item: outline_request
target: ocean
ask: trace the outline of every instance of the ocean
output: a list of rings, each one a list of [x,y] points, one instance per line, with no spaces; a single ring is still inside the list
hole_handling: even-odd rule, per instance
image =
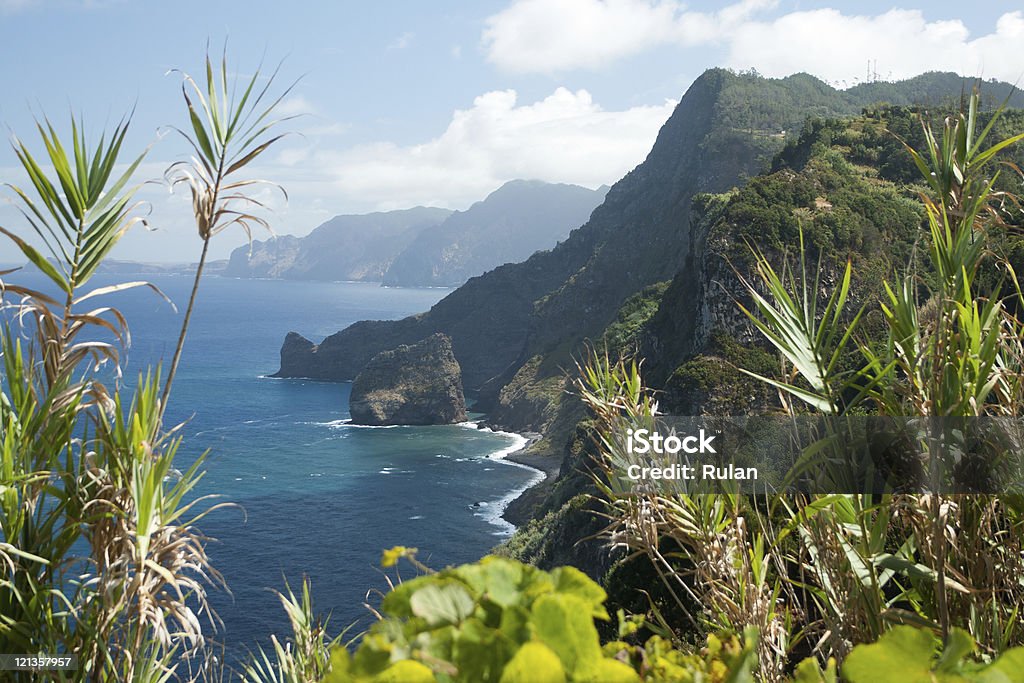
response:
[[[304,577],[310,579],[316,611],[330,616],[329,633],[336,634],[355,623],[351,636],[373,622],[364,602],[375,603],[373,591],[387,590],[386,578],[379,565],[382,550],[397,545],[417,547],[421,561],[434,568],[477,560],[511,533],[513,527],[499,518],[503,506],[542,475],[499,458],[522,445],[522,437],[480,430],[472,424],[426,427],[361,427],[348,424],[349,384],[267,378],[278,368],[279,347],[288,330],[296,330],[316,341],[360,319],[393,319],[426,310],[450,290],[383,288],[375,284],[297,282],[209,277],[204,280],[166,417],[168,424],[185,423],[179,470],[209,448],[200,494],[218,495],[217,501],[235,504],[210,514],[198,527],[215,541],[207,547],[214,566],[225,578],[231,593],[211,588],[210,601],[223,623],[215,636],[233,660],[259,644],[268,648],[270,635],[288,636],[288,622],[273,590],[283,590],[286,581],[297,591]],[[147,289],[112,294],[104,303],[117,306],[129,320],[132,343],[122,364],[125,381],[132,385],[149,364],[170,360],[192,279],[182,275],[122,275],[94,277],[95,286],[142,278],[154,283],[179,306],[179,313]],[[15,276],[10,280],[38,285],[38,279]]]

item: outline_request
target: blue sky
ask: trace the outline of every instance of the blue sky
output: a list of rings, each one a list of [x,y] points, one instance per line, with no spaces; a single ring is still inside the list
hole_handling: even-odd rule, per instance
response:
[[[693,79],[709,66],[755,67],[771,77],[805,70],[841,87],[864,77],[869,58],[882,78],[902,78],[934,68],[1017,82],[1024,74],[1024,12],[1017,3],[834,2],[751,0],[717,3],[659,0],[489,0],[478,2],[276,2],[85,0],[0,0],[0,124],[32,143],[32,115],[43,112],[62,124],[69,109],[84,115],[90,130],[98,131],[135,106],[132,144],[139,149],[156,140],[139,179],[155,178],[186,151],[173,136],[157,137],[160,127],[183,124],[179,76],[165,74],[171,68],[199,72],[208,39],[218,53],[226,38],[231,64],[242,74],[283,59],[282,83],[302,77],[283,107],[287,112],[308,114],[291,125],[304,135],[289,138],[263,161],[256,174],[281,182],[292,196],[287,205],[275,199],[270,221],[278,233],[305,234],[332,215],[430,204],[462,209],[511,178],[525,177],[595,186],[615,181],[644,158],[662,122]],[[199,246],[188,220],[188,199],[151,185],[144,191],[154,231],[133,230],[114,254],[122,259],[193,261]],[[23,183],[8,145],[0,146],[0,181]],[[245,239],[239,234],[219,236],[213,255],[222,258]],[[12,207],[0,205],[0,226],[21,227]],[[7,244],[0,245],[0,262],[19,259]]]

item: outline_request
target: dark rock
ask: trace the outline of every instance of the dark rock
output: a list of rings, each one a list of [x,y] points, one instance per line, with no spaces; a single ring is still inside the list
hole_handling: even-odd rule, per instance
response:
[[[371,425],[411,425],[448,424],[465,421],[466,415],[460,368],[453,354],[450,339],[442,334],[435,334],[414,345],[403,345],[393,350],[385,351],[374,356],[354,381],[350,398],[350,411],[353,423]]]
[[[280,351],[281,363],[280,370],[271,377],[292,377],[315,378],[320,367],[315,356],[316,344],[294,331],[290,331],[286,336]]]

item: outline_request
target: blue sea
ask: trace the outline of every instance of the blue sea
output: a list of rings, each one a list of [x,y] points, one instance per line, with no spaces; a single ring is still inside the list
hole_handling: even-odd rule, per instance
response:
[[[315,283],[209,277],[204,280],[167,413],[167,423],[185,422],[180,470],[209,448],[200,491],[236,505],[210,514],[199,527],[214,540],[208,548],[213,564],[225,577],[231,593],[211,589],[211,602],[224,624],[214,637],[225,644],[231,660],[260,644],[267,648],[270,635],[288,636],[287,620],[273,590],[299,588],[304,577],[310,579],[316,610],[329,616],[332,635],[354,623],[353,635],[373,621],[363,602],[377,602],[370,592],[388,588],[379,563],[382,550],[397,545],[418,547],[420,560],[435,568],[479,559],[513,529],[499,517],[504,505],[540,476],[537,472],[499,459],[522,445],[521,437],[476,429],[474,424],[427,427],[361,427],[348,424],[349,384],[267,378],[278,368],[279,347],[288,330],[296,330],[316,341],[360,319],[394,319],[426,310],[450,290],[385,288],[366,283]],[[170,360],[191,282],[189,276],[115,276],[94,277],[94,285],[144,278],[159,287],[181,309],[177,312],[147,289],[110,295],[104,303],[117,306],[129,320],[132,342],[123,363],[125,381],[132,385],[149,364]]]

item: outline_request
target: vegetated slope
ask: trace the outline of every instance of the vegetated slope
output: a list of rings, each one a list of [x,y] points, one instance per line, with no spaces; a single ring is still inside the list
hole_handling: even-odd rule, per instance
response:
[[[775,158],[771,170],[728,192],[695,196],[690,226],[694,242],[692,256],[667,286],[649,287],[628,300],[599,340],[612,353],[643,357],[645,381],[659,392],[661,410],[677,415],[744,415],[774,409],[778,401],[774,390],[742,373],[738,367],[772,377],[778,372],[778,358],[757,334],[736,303],[753,308],[740,278],[756,283],[751,247],[768,256],[778,269],[795,257],[802,232],[810,268],[820,261],[822,295],[827,296],[838,281],[847,259],[852,263],[853,280],[848,315],[883,296],[881,281],[911,263],[922,280],[933,276],[918,260],[924,217],[920,201],[919,173],[895,133],[918,149],[924,146],[916,111],[909,107],[872,107],[862,116],[844,119],[811,119]],[[508,551],[516,557],[546,566],[571,563],[600,578],[611,567],[611,558],[594,543],[580,541],[599,531],[603,522],[593,514],[587,468],[594,444],[581,411],[573,413],[573,402],[564,401],[559,413],[575,414],[577,422],[555,420],[548,436],[563,450],[562,476],[540,495],[535,493],[511,507],[517,521],[525,524],[509,542]],[[1010,260],[1018,271],[1024,266],[1024,248],[1018,234],[1024,215],[1008,213],[1009,229],[989,236],[994,251]],[[1024,130],[1024,111],[1007,111],[990,134],[995,141]],[[886,332],[875,313],[861,321],[860,336],[884,343]],[[1020,189],[1020,176],[1007,172],[997,180],[997,189]],[[977,277],[981,290],[998,280],[998,269],[988,268]],[[607,580],[614,586],[631,585],[628,572],[612,573]],[[1006,159],[1024,168],[1024,145],[1009,152]]]
[[[442,331],[450,336],[468,390],[476,390],[498,375],[508,376],[537,349],[570,348],[577,341],[602,330],[625,297],[648,284],[672,277],[688,251],[687,217],[694,192],[727,190],[743,176],[755,174],[782,144],[782,131],[800,124],[807,99],[790,93],[791,83],[809,81],[822,85],[821,106],[843,112],[851,108],[841,95],[805,75],[779,81],[737,76],[723,70],[710,70],[695,81],[661,131],[648,159],[613,186],[587,223],[552,250],[534,254],[523,263],[503,266],[471,280],[423,314],[400,321],[358,323],[326,339],[317,348],[293,343],[284,345],[279,375],[341,380],[353,378],[374,353]],[[756,87],[759,97],[745,97],[757,114],[772,123],[771,128],[750,133],[731,124],[745,122],[742,114],[723,117],[723,100],[731,87]]]
[[[608,187],[593,190],[575,185],[516,180],[507,183],[465,211],[457,211],[439,224],[424,230],[395,258],[382,281],[387,286],[457,286],[502,264],[522,261],[538,250],[551,248],[567,237],[571,230],[583,224],[603,198]]]
[[[501,388],[513,381],[518,370],[539,354],[545,361],[533,376],[541,382],[566,368],[582,340],[600,335],[625,299],[649,285],[670,279],[691,257],[693,242],[690,216],[692,197],[698,193],[722,192],[765,169],[789,133],[800,130],[807,115],[854,115],[876,95],[870,88],[841,92],[804,73],[774,80],[712,68],[694,82],[660,132],[646,160],[614,185],[586,224],[552,250],[535,254],[521,264],[505,265],[469,281],[425,313],[399,321],[363,321],[332,335],[316,347],[293,334],[283,348],[279,376],[303,376],[335,380],[352,379],[375,352],[414,342],[440,330],[450,336],[468,391],[482,390],[483,405],[493,408],[498,404]],[[929,74],[892,86],[886,97],[898,104],[903,90],[913,94],[926,81],[929,96],[940,100],[941,82],[952,102],[972,83],[954,74]],[[506,419],[499,407],[497,418],[513,429],[521,426]]]
[[[305,237],[284,235],[252,243],[251,254],[248,246],[240,247],[232,252],[225,275],[233,277],[248,277],[311,280],[380,281],[395,257],[424,230],[440,223],[452,213],[448,209],[417,207],[412,209],[356,215],[337,216],[322,224]]]

